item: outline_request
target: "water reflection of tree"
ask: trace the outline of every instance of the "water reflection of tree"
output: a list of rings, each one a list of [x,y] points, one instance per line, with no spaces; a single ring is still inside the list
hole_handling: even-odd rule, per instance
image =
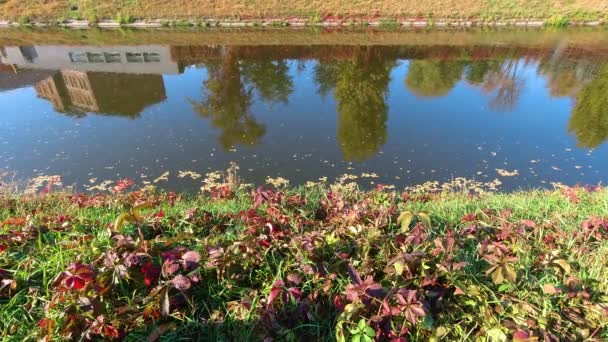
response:
[[[494,94],[490,102],[490,109],[507,111],[512,110],[520,98],[522,89],[525,84],[525,80],[520,72],[521,64],[525,63],[519,60],[510,59],[504,62],[499,71],[489,73],[487,78],[482,87],[485,92]]]
[[[465,71],[465,78],[468,83],[472,85],[478,86],[482,86],[487,79],[489,74],[500,72],[503,62],[504,61],[498,60],[482,60],[480,61],[476,61],[469,63]]]
[[[557,58],[554,57],[542,59],[539,63],[537,73],[546,77],[547,83],[551,96],[556,97],[560,97],[575,96],[583,87],[587,83],[597,75],[598,69],[598,64],[591,60],[584,59],[580,60],[576,60],[568,58]]]
[[[547,59],[540,62],[537,71],[539,75],[545,76],[550,95],[553,97],[566,97],[575,95],[581,89],[581,81],[578,76],[575,65],[570,63],[566,64],[558,63]]]
[[[593,148],[598,146],[608,139],[608,64],[604,64],[599,70],[595,79],[584,86],[576,97],[576,103],[569,122],[568,130],[576,136],[579,146]]]
[[[281,102],[287,104],[289,96],[293,90],[293,82],[292,78],[289,74],[289,69],[286,61],[242,61],[242,73],[245,81],[255,87],[260,97],[268,103],[272,103]]]
[[[229,47],[221,63],[208,63],[207,68],[209,77],[204,86],[205,100],[200,103],[193,103],[193,107],[200,115],[206,118],[211,118],[212,125],[220,129],[221,133],[219,139],[221,145],[225,148],[230,148],[238,144],[255,145],[264,134],[266,130],[264,126],[256,121],[250,112],[250,107],[252,103],[252,88],[246,89],[242,80],[236,51]]]
[[[314,70],[314,75],[315,81],[317,85],[317,92],[321,97],[325,98],[332,90],[336,85],[339,72],[339,63],[324,62],[319,62],[316,66]]]
[[[337,103],[338,121],[337,139],[346,160],[361,161],[374,155],[387,140],[387,127],[388,107],[385,101],[390,80],[390,72],[394,64],[393,60],[388,61],[384,58],[375,54],[374,48],[363,48],[350,60],[320,62],[315,68],[315,78],[318,85],[318,91],[321,95],[325,95],[334,88],[334,96]]]
[[[490,108],[497,110],[512,110],[519,99],[523,88],[525,84],[525,80],[521,72],[522,64],[527,63],[517,59],[508,59],[506,60],[490,60],[469,62],[465,71],[465,79],[469,84],[480,87],[482,91],[491,97],[489,104]]]
[[[409,70],[405,82],[406,88],[418,96],[427,97],[437,97],[447,95],[454,87],[461,78],[466,63],[462,61],[428,60],[412,60],[409,66]]]

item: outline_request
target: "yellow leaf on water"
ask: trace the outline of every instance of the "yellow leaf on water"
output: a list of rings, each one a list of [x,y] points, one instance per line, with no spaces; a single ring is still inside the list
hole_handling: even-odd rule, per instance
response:
[[[506,177],[510,177],[519,175],[518,170],[510,171],[503,169],[496,169],[497,173],[501,176]]]

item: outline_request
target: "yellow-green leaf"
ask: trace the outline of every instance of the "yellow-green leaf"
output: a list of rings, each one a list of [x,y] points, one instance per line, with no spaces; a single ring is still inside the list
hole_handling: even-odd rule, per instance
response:
[[[403,273],[404,269],[404,262],[401,260],[398,261],[393,264],[395,271],[397,275],[401,275]]]
[[[517,275],[515,269],[509,265],[505,265],[504,267],[503,265],[503,271],[505,278],[511,282],[515,282],[516,281],[516,277]]]
[[[148,203],[142,203],[133,207],[131,211],[132,215],[135,220],[139,222],[143,221],[143,217],[141,215],[140,210],[145,208],[149,208],[152,206]]]
[[[338,321],[335,328],[336,340],[338,342],[346,342],[346,341],[343,330],[343,321]]]
[[[564,274],[567,275],[571,272],[571,267],[567,261],[563,259],[556,259],[558,260],[554,260],[552,263],[557,265],[558,266],[562,269]]]
[[[504,279],[503,273],[501,268],[498,268],[492,272],[491,277],[493,282],[498,285],[503,283]]]
[[[114,224],[114,230],[116,231],[120,231],[125,222],[126,222],[130,221],[134,219],[132,215],[129,213],[124,213],[120,215],[119,215],[115,221]]]
[[[487,330],[486,335],[487,333],[487,341],[494,342],[502,342],[507,340],[507,336],[506,335],[500,328],[496,327],[491,329]]]
[[[431,228],[431,219],[429,215],[421,212],[418,215],[422,223],[427,230],[430,230]]]
[[[438,326],[440,327],[437,327],[435,334],[437,337],[441,337],[447,334],[448,332],[447,328],[443,326]]]
[[[405,233],[405,232],[409,231],[409,227],[413,219],[414,215],[413,213],[409,211],[404,211],[406,212],[401,213],[397,221],[400,224],[401,228],[401,232]]]

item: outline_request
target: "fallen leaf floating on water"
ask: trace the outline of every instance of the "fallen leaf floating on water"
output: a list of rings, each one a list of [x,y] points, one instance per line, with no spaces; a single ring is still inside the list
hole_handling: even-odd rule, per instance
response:
[[[165,172],[160,176],[154,180],[153,179],[153,183],[157,183],[163,181],[167,181],[170,174],[170,172],[166,171],[168,172]]]
[[[511,177],[519,175],[518,170],[509,171],[504,169],[496,169],[497,173],[501,176],[506,177]]]
[[[362,173],[361,177],[364,178],[379,178],[379,176],[377,174],[373,173]]]
[[[282,177],[273,178],[271,177],[267,177],[266,182],[268,184],[272,185],[276,188],[279,188],[288,186],[290,182],[286,179]]]
[[[91,192],[96,191],[101,191],[99,192],[108,191],[110,186],[110,184],[111,186],[114,182],[110,180],[105,180],[100,183],[100,184],[92,186],[85,186],[86,189]]]
[[[178,176],[179,178],[183,178],[188,177],[194,180],[198,179],[202,177],[202,175],[196,172],[192,171],[179,171]]]

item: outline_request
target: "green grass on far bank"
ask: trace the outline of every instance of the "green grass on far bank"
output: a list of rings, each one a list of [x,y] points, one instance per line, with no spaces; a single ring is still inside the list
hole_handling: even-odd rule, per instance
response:
[[[283,0],[225,0],[219,1],[197,0],[181,0],[177,1],[155,0],[138,1],[134,0],[111,0],[103,1],[81,0],[2,0],[0,4],[0,18],[11,19],[23,18],[36,19],[86,19],[95,22],[101,19],[129,18],[152,19],[203,19],[207,18],[234,19],[288,19],[296,17],[312,22],[327,20],[367,18],[387,21],[391,18],[424,18],[430,20],[441,18],[451,18],[485,20],[528,19],[550,19],[560,22],[566,19],[580,21],[604,19],[608,12],[608,4],[602,0],[424,0],[417,1],[373,0],[352,1],[334,0],[287,1]]]
[[[608,266],[608,190],[579,188],[499,194],[456,191],[447,192],[421,188],[398,192],[382,187],[372,191],[361,191],[353,184],[318,185],[296,188],[239,188],[232,180],[208,183],[205,194],[193,196],[147,191],[126,191],[130,184],[121,181],[113,189],[115,194],[93,195],[56,192],[17,195],[0,189],[0,335],[9,340],[69,339],[192,340],[250,341],[271,338],[276,341],[467,340],[515,341],[602,340],[608,339]]]

